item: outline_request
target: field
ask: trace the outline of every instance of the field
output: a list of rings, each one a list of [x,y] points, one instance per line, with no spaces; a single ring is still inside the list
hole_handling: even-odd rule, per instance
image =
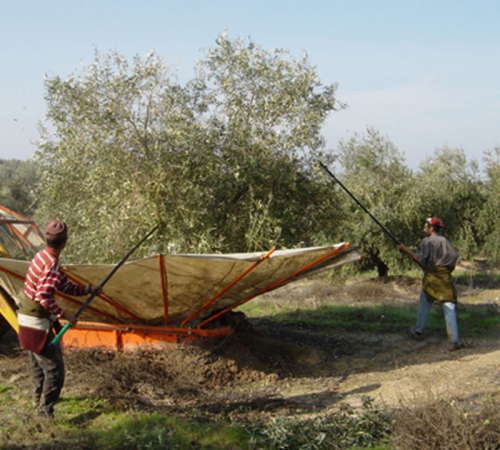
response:
[[[500,288],[492,277],[481,281],[470,274],[459,278],[459,329],[466,348],[453,352],[448,351],[442,311],[436,306],[432,311],[425,340],[416,342],[405,331],[414,322],[420,283],[419,278],[395,277],[382,281],[372,278],[347,279],[341,282],[318,278],[290,285],[253,300],[242,310],[246,316],[228,338],[213,345],[183,346],[159,352],[143,350],[133,353],[110,353],[93,350],[73,352],[66,355],[67,378],[54,423],[36,419],[30,403],[30,382],[27,356],[17,345],[14,333],[7,334],[0,342],[0,442],[5,449],[104,448],[298,448],[298,441],[305,448],[352,448],[371,445],[387,448],[499,448],[500,336]],[[344,442],[331,435],[333,417],[337,426],[347,426]],[[365,440],[348,438],[349,431],[366,434]],[[337,447],[327,445],[320,437],[332,439]],[[297,428],[297,423],[308,424],[305,428]],[[292,436],[292,429],[302,437]]]

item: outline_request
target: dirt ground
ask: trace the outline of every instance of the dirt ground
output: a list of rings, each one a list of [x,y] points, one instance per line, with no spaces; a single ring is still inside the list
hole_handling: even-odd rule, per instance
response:
[[[226,340],[210,346],[180,346],[163,351],[143,350],[132,353],[110,353],[93,350],[73,352],[66,355],[67,377],[62,399],[70,395],[106,399],[117,407],[149,411],[157,410],[180,415],[192,413],[193,409],[209,414],[225,414],[248,419],[257,416],[307,416],[327,413],[345,404],[358,408],[366,395],[390,408],[425,402],[430,396],[462,399],[472,402],[500,395],[500,367],[499,330],[494,330],[477,339],[465,339],[466,348],[453,352],[448,352],[444,328],[418,342],[409,338],[405,329],[394,333],[356,333],[334,332],[327,335],[299,326],[284,326],[265,318],[248,317]],[[300,299],[310,307],[333,300],[350,304],[368,304],[372,302],[397,305],[416,303],[420,287],[419,280],[400,278],[384,283],[373,280],[361,280],[343,285],[331,285],[319,280],[301,284],[291,284],[255,301],[271,301],[277,304],[289,298]],[[16,386],[15,396],[22,400],[30,397],[30,383],[27,356],[17,345],[15,333],[10,332],[0,340],[0,376],[3,384]],[[500,290],[460,286],[460,297],[476,304],[483,304],[497,312],[500,304]]]

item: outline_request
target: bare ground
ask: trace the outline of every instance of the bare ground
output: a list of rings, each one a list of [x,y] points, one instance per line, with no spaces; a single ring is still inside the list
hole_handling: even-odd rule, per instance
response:
[[[67,378],[61,401],[71,396],[109,400],[116,407],[181,415],[192,413],[193,409],[209,414],[225,413],[241,419],[262,418],[273,416],[308,416],[327,413],[347,404],[357,408],[367,395],[391,409],[426,402],[430,396],[460,399],[473,402],[489,397],[498,398],[500,390],[500,369],[499,329],[491,331],[480,338],[465,340],[467,348],[454,352],[448,352],[443,322],[443,332],[431,334],[423,341],[415,342],[408,337],[405,329],[394,333],[354,333],[340,332],[326,335],[307,328],[284,326],[265,318],[250,318],[224,341],[211,346],[180,346],[163,351],[143,350],[132,353],[110,353],[93,350],[73,352],[66,355]],[[318,280],[303,284],[292,284],[256,301],[279,303],[285,299],[302,299],[303,307],[314,308],[326,302],[357,304],[379,303],[398,305],[417,302],[420,285],[418,280],[399,278],[386,283],[368,280],[337,286]],[[18,347],[15,334],[10,332],[0,340],[0,376],[3,384],[16,386],[14,397],[22,402],[31,397],[28,361],[24,351]],[[484,304],[496,311],[499,305],[500,289],[475,289],[461,286],[460,296],[472,302]],[[73,420],[90,420],[100,412],[98,406],[86,417]]]

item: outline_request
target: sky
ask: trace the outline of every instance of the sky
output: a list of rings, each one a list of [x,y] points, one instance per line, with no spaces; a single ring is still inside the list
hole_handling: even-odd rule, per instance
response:
[[[416,168],[437,149],[446,146],[464,151],[468,159],[481,163],[484,154],[500,145],[500,3],[496,0],[265,0],[0,0],[0,159],[29,159],[36,150],[37,125],[45,119],[46,110],[44,78],[57,76],[65,78],[93,62],[95,49],[102,54],[114,50],[128,58],[153,51],[175,70],[182,85],[193,77],[196,62],[224,31],[229,38],[249,39],[266,50],[282,49],[299,58],[305,50],[323,85],[337,83],[337,99],[348,104],[348,108],[331,114],[322,129],[328,147],[335,150],[340,142],[365,133],[368,127],[375,128],[399,149],[409,167]]]

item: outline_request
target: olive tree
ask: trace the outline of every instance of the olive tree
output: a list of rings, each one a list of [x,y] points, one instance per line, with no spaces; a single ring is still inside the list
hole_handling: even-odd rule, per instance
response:
[[[323,86],[306,56],[297,60],[282,50],[265,51],[253,43],[221,35],[199,64],[195,77],[182,87],[161,59],[151,54],[128,61],[116,51],[103,55],[96,52],[94,63],[63,80],[57,76],[46,79],[47,122],[41,126],[36,160],[41,168],[38,189],[40,201],[38,216],[42,221],[58,217],[68,222],[72,236],[66,254],[70,260],[104,262],[116,260],[129,247],[131,239],[136,240],[155,224],[161,225],[155,247],[142,247],[137,256],[151,251],[200,252],[257,250],[275,245],[290,246],[313,242],[335,215],[335,209],[326,207],[332,198],[319,179],[314,163],[325,152],[320,130],[328,113],[344,106],[335,100],[335,85]]]
[[[46,80],[47,126],[41,126],[37,160],[41,168],[39,187],[40,204],[38,216],[44,220],[54,217],[66,219],[70,228],[71,238],[67,253],[70,259],[111,261],[119,258],[130,245],[130,240],[136,240],[155,224],[160,224],[158,251],[165,251],[161,244],[167,242],[179,247],[198,233],[203,219],[203,210],[197,210],[199,198],[203,196],[195,184],[186,182],[189,165],[188,156],[198,133],[190,102],[191,96],[173,80],[160,58],[151,53],[144,58],[134,57],[132,64],[115,52],[103,56],[96,52],[95,61],[78,75],[72,75],[64,80],[57,76]]]
[[[364,135],[356,134],[353,138],[339,143],[338,154],[339,178],[356,199],[398,240],[408,237],[405,228],[408,211],[408,198],[411,194],[410,189],[412,177],[411,171],[405,166],[404,157],[389,139],[381,135],[379,131],[369,126]],[[344,204],[345,209],[344,218],[340,228],[349,240],[359,244],[365,256],[365,265],[374,266],[380,276],[388,275],[389,265],[400,265],[401,257],[395,243],[369,215],[352,200]]]
[[[26,161],[14,160],[0,160],[0,204],[24,216],[31,218],[36,210],[36,197],[34,191],[37,176],[35,164],[30,160]]]
[[[462,257],[469,258],[477,252],[481,245],[481,238],[479,230],[479,219],[486,200],[482,190],[478,167],[475,161],[468,162],[465,153],[462,149],[456,149],[444,146],[435,150],[434,154],[424,159],[421,163],[415,178],[412,190],[413,194],[410,201],[413,212],[415,227],[422,228],[424,220],[430,215],[439,216],[445,223],[444,232],[457,248]]]
[[[500,147],[496,147],[491,151],[486,152],[484,157],[486,178],[480,187],[484,200],[484,204],[478,217],[477,224],[478,233],[483,244],[482,248],[485,254],[493,264],[498,264],[500,261],[500,248],[499,244],[500,240],[500,200],[498,193],[500,190]]]
[[[332,223],[335,209],[326,207],[332,199],[324,184],[318,181],[316,170],[317,160],[325,155],[324,140],[320,133],[323,124],[329,113],[345,106],[335,99],[336,85],[323,85],[305,55],[296,59],[284,50],[266,51],[251,41],[246,42],[241,39],[231,40],[222,34],[217,40],[217,45],[206,52],[206,56],[197,67],[197,77],[194,84],[203,100],[209,107],[203,119],[210,139],[207,143],[211,157],[210,171],[213,175],[213,217],[214,229],[225,241],[225,249],[254,250],[273,245],[293,246],[300,242],[311,243],[314,236],[322,233],[326,223]]]

